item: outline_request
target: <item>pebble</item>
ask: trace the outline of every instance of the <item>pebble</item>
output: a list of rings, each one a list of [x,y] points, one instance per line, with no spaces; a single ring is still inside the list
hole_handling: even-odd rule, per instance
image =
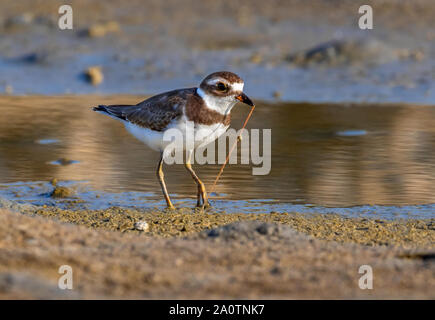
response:
[[[50,195],[53,198],[67,198],[72,196],[74,192],[70,189],[66,187],[60,186],[56,186]]]
[[[93,85],[96,86],[102,83],[104,78],[102,71],[100,66],[91,66],[93,67],[89,67],[85,72],[86,79]]]
[[[149,224],[145,221],[139,221],[134,224],[134,228],[139,231],[145,231],[145,232],[149,230]]]
[[[263,58],[263,56],[259,53],[255,53],[249,58],[251,59],[249,59],[251,63],[258,64],[262,62]]]
[[[109,33],[115,33],[119,31],[120,27],[118,23],[114,21],[108,21],[110,22],[100,24],[96,24],[90,27],[87,31],[87,35],[92,38],[101,37],[102,37]]]
[[[283,93],[279,91],[275,91],[273,92],[273,96],[276,100],[277,99],[281,98],[282,94]]]

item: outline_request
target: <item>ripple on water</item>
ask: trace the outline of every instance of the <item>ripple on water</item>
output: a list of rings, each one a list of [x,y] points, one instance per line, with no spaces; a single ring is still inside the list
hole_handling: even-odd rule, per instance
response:
[[[39,144],[44,145],[59,143],[61,141],[57,139],[40,139],[35,141],[35,142]]]
[[[336,135],[344,137],[362,136],[367,134],[367,131],[365,130],[343,130],[345,131],[340,131],[336,132]]]
[[[64,159],[66,158],[62,158],[57,160],[48,162],[49,164],[53,165],[57,165],[64,166],[78,163],[80,162],[76,160]]]
[[[112,193],[94,190],[90,186],[88,182],[61,181],[57,185],[73,189],[74,195],[69,198],[58,199],[49,197],[55,187],[49,182],[23,182],[0,184],[0,198],[11,200],[24,204],[55,206],[66,209],[78,210],[83,209],[96,210],[117,207],[144,209],[164,209],[164,203],[159,194],[147,192],[128,192]],[[282,202],[269,199],[227,200],[221,198],[210,200],[213,207],[211,212],[226,213],[268,213],[275,212],[279,213],[292,212],[313,214],[317,213],[326,214],[336,214],[348,217],[358,217],[390,219],[404,218],[423,219],[432,218],[435,211],[435,204],[396,206],[367,205],[347,207],[327,207],[308,204],[298,204]],[[179,207],[194,207],[196,200],[183,198],[172,195],[174,199],[174,204]]]

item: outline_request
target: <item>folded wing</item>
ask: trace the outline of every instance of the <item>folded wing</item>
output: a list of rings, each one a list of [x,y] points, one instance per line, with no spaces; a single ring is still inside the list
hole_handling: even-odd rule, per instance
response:
[[[107,114],[118,119],[129,122],[142,127],[157,131],[163,131],[173,120],[182,116],[182,111],[190,94],[194,94],[194,88],[190,89],[178,90],[160,94],[152,97],[136,105],[101,105],[92,109],[96,111]]]

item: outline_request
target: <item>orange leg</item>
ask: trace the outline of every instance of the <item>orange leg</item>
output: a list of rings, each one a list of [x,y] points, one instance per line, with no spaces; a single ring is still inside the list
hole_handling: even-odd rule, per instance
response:
[[[191,159],[192,152],[190,152],[188,156],[188,158],[185,164],[186,169],[189,171],[192,177],[196,183],[198,188],[197,195],[197,203],[196,207],[206,208],[210,207],[207,194],[205,187],[203,183],[199,178],[193,169],[190,161]]]
[[[162,154],[158,165],[157,172],[157,176],[159,180],[162,190],[164,196],[167,204],[167,208],[170,209],[175,209],[175,208],[172,203],[169,196],[164,179],[164,175],[162,167],[163,167],[163,154]]]

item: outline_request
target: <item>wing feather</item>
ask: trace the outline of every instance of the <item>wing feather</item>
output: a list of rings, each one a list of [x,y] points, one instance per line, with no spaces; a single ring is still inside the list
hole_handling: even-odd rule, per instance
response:
[[[184,107],[189,97],[195,93],[195,88],[190,88],[188,89],[176,90],[164,93],[154,96],[135,105],[101,105],[93,109],[94,111],[98,111],[145,128],[148,128],[157,131],[162,131],[168,126],[170,122],[182,116]]]

